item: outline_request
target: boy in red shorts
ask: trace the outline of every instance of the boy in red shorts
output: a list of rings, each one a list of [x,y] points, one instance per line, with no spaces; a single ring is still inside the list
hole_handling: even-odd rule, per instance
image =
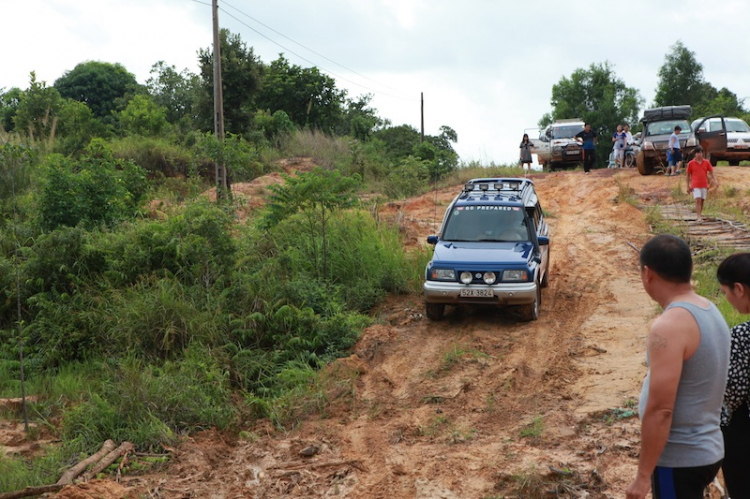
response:
[[[695,150],[695,158],[688,163],[686,181],[687,179],[688,193],[692,193],[695,200],[695,207],[697,218],[697,222],[702,222],[702,211],[709,187],[709,175],[716,187],[719,188],[719,183],[714,174],[712,165],[703,156],[703,149],[699,145]]]

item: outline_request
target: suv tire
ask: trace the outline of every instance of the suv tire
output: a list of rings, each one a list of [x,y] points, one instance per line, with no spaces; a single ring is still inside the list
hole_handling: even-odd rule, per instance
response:
[[[534,302],[531,304],[523,306],[522,311],[525,321],[534,321],[538,319],[540,314],[541,298],[541,287],[537,281],[535,298]]]
[[[425,305],[427,317],[431,320],[438,321],[442,320],[444,316],[445,308],[445,304],[439,303],[426,303]]]
[[[653,174],[654,170],[654,166],[653,163],[648,163],[645,161],[640,161],[642,162],[637,162],[637,166],[638,172],[642,175],[649,175]]]

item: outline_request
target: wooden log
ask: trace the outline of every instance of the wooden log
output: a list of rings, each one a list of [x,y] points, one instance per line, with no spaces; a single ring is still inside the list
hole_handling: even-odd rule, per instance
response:
[[[118,448],[112,451],[99,461],[99,462],[83,475],[82,479],[85,481],[89,480],[105,469],[123,455],[127,454],[129,452],[134,451],[134,445],[129,442],[123,442]]]
[[[21,490],[12,492],[0,493],[0,499],[15,499],[38,496],[47,493],[60,491],[65,485],[59,484],[50,485],[31,487],[27,487]]]
[[[88,466],[101,460],[103,456],[104,456],[111,452],[115,447],[115,443],[111,440],[106,440],[102,447],[97,453],[82,461],[66,472],[63,475],[57,482],[58,485],[64,485],[71,484],[73,480],[82,473]]]

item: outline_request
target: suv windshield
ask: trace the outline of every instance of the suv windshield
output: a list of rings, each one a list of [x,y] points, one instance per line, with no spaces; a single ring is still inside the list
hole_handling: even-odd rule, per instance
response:
[[[745,122],[741,120],[737,120],[725,119],[726,126],[727,132],[750,132],[750,128]],[[721,126],[719,122],[719,128]]]
[[[476,242],[481,241],[506,242],[529,241],[529,236],[524,215],[523,209],[516,206],[477,205],[473,206],[455,206],[447,219],[444,233],[441,237],[442,240],[462,242]]]
[[[662,135],[670,135],[673,133],[676,126],[680,126],[681,130],[680,135],[689,133],[690,126],[687,120],[669,120],[667,121],[660,121],[648,123],[645,128],[645,136]]]
[[[584,125],[559,125],[555,126],[552,126],[550,131],[549,136],[554,139],[572,138],[576,136],[575,135],[584,130]]]

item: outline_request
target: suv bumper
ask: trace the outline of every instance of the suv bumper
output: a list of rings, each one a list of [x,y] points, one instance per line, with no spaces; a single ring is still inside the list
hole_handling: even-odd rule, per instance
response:
[[[493,286],[479,285],[466,285],[459,283],[431,281],[426,281],[423,288],[426,303],[461,304],[480,304],[500,306],[513,305],[524,305],[533,303],[537,295],[537,286],[536,282],[505,283]],[[467,297],[461,296],[461,289],[491,289],[494,296],[490,297]]]

